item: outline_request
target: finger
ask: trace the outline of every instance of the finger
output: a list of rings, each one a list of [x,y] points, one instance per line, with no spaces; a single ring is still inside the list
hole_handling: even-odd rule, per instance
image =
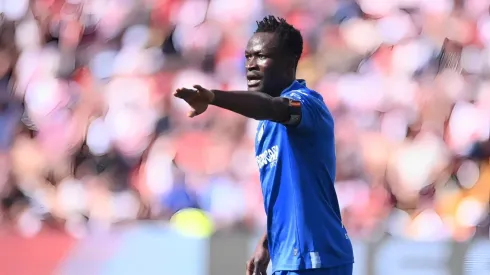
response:
[[[183,94],[178,91],[175,91],[173,94],[173,96],[179,98],[183,98]]]
[[[254,262],[253,275],[261,275],[262,271],[261,273],[259,266],[261,266],[256,262]]]
[[[174,94],[177,97],[182,98],[186,98],[191,96],[196,95],[197,91],[192,89],[182,88],[178,89],[177,89]]]
[[[254,268],[253,263],[252,261],[248,261],[246,264],[246,275],[253,275],[254,273],[253,274]]]
[[[190,111],[188,114],[188,117],[192,118],[200,114],[200,112],[199,114],[196,110],[192,110],[194,111]]]
[[[181,88],[179,89],[177,89],[176,92],[180,94],[195,94],[197,91],[193,89]]]
[[[199,92],[207,91],[208,90],[199,85],[194,85],[193,87]]]

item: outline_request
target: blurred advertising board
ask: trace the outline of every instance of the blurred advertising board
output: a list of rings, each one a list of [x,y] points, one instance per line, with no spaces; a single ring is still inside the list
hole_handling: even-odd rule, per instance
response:
[[[118,229],[112,233],[98,234],[76,240],[57,231],[44,230],[34,237],[26,238],[4,232],[0,233],[0,275],[154,275],[217,275],[244,274],[245,262],[255,246],[258,236],[237,232],[217,233],[211,239],[186,237],[161,224],[153,223],[143,223]],[[373,241],[353,240],[356,256],[355,275],[477,275],[490,274],[490,241],[482,239],[467,243],[445,242],[417,242],[388,237]]]
[[[15,234],[0,233],[0,275],[142,275],[163,275],[167,274],[190,275],[200,275],[207,274],[209,254],[209,239],[187,238],[163,224],[155,223],[141,223],[136,225],[131,225],[116,229],[108,233],[98,233],[82,239],[74,239],[59,231],[43,230],[38,235],[28,238],[21,237]]]
[[[490,274],[490,240],[480,239],[465,243],[461,243],[449,241],[425,242],[418,242],[387,236],[380,239],[367,241],[353,240],[353,244],[355,256],[354,275],[472,275],[479,275]],[[243,273],[246,258],[241,260],[232,259],[234,266],[222,262],[219,257],[212,257],[221,251],[231,251],[241,247],[248,251],[243,253],[249,257],[256,246],[259,236],[251,237],[243,237],[243,242],[241,246],[230,243],[227,239],[238,237],[232,234],[217,234],[213,237],[212,244],[211,257],[215,262],[211,261],[211,267],[216,266],[211,275],[229,275],[229,270],[233,270],[233,274],[237,273],[240,268]],[[218,268],[227,264],[227,270]]]

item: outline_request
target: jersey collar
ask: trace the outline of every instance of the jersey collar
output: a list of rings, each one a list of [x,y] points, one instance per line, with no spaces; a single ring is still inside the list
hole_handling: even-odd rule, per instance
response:
[[[302,89],[306,88],[306,84],[305,80],[301,79],[298,79],[294,81],[293,80],[292,84],[281,92],[281,95],[289,91],[294,90]]]

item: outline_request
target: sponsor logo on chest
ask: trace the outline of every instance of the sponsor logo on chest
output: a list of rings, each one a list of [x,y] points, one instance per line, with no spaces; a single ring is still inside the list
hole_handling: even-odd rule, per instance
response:
[[[279,149],[278,145],[275,145],[271,147],[262,151],[261,153],[256,156],[256,159],[259,169],[261,169],[265,166],[269,166],[273,167],[277,164],[279,153]]]

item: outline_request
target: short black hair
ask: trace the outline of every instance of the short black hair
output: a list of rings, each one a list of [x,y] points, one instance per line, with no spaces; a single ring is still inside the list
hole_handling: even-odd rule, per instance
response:
[[[276,34],[283,51],[284,50],[294,56],[296,63],[297,63],[302,54],[303,48],[303,39],[301,34],[299,30],[293,27],[291,24],[287,23],[285,19],[271,15],[264,17],[261,21],[257,21],[257,28],[255,33],[272,33]]]

